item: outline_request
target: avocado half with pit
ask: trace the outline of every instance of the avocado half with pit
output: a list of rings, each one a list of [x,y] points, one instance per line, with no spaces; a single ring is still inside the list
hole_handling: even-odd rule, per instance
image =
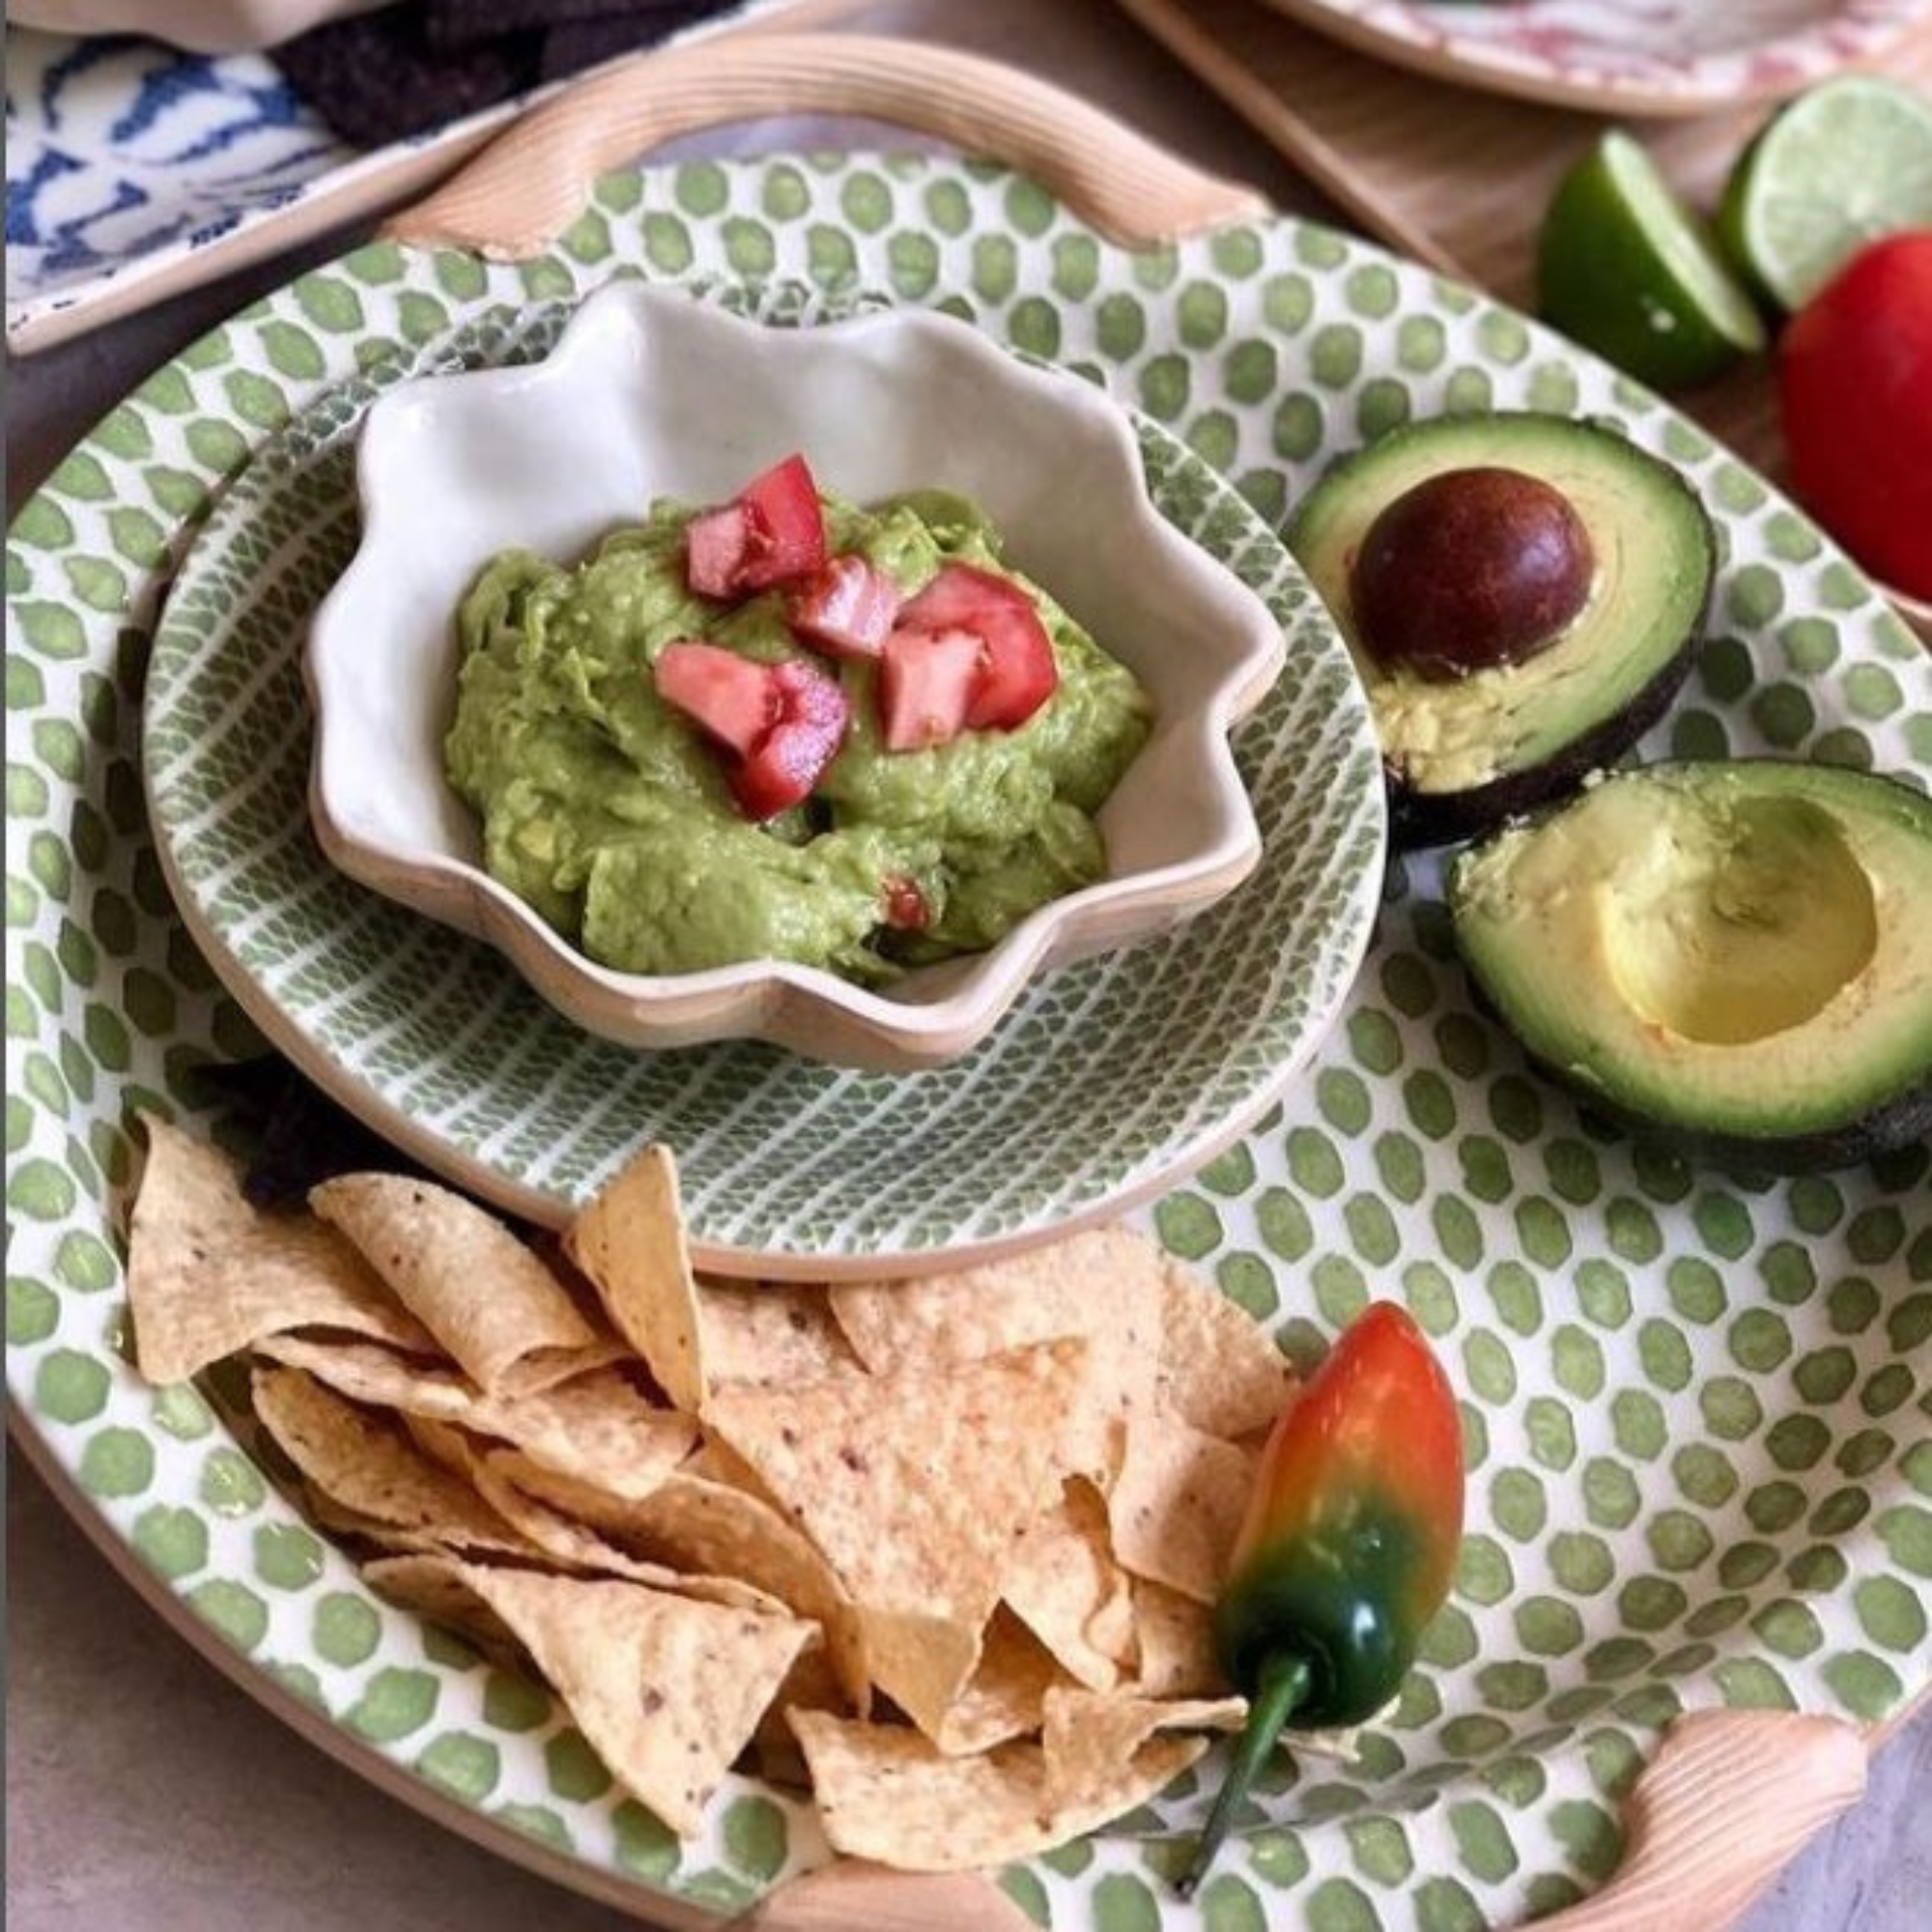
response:
[[[1564,805],[1464,849],[1451,866],[1446,890],[1456,941],[1476,986],[1536,1061],[1625,1123],[1731,1166],[1787,1174],[1848,1164],[1932,1135],[1932,800],[1904,781],[1853,770],[1772,758],[1635,767],[1602,780]]]
[[[1709,602],[1718,553],[1713,526],[1695,493],[1673,467],[1596,423],[1530,412],[1435,417],[1395,430],[1330,469],[1296,508],[1287,541],[1338,622],[1371,699],[1389,786],[1392,842],[1403,848],[1464,839],[1570,792],[1590,772],[1615,760],[1664,712],[1688,673]]]

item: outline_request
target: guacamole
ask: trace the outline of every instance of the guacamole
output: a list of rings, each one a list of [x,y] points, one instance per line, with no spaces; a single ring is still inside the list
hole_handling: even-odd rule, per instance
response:
[[[1146,739],[1151,710],[1143,687],[1043,592],[1000,565],[997,536],[976,505],[944,492],[919,492],[866,510],[828,496],[822,501],[829,549],[865,557],[911,597],[953,560],[1022,582],[1047,630],[1060,678],[1052,696],[1017,729],[964,730],[944,745],[890,751],[880,729],[874,661],[814,657],[795,637],[776,589],[725,608],[687,588],[685,530],[695,512],[672,502],[654,504],[642,526],[616,530],[574,569],[519,550],[500,554],[482,570],[456,613],[462,662],[456,717],[444,748],[452,785],[482,816],[487,869],[594,960],[628,973],[673,974],[763,957],[819,966],[867,983],[904,968],[989,947],[1037,906],[1102,877],[1106,855],[1094,816]],[[843,744],[804,803],[757,823],[735,801],[715,744],[659,694],[652,668],[667,645],[692,639],[722,646],[762,665],[801,658],[842,684],[852,714]]]

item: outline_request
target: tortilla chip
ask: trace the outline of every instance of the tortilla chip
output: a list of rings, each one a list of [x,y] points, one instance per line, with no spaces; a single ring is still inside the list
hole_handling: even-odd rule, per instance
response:
[[[1133,1587],[1138,1663],[1130,1688],[1152,1699],[1172,1699],[1216,1695],[1229,1688],[1214,1646],[1211,1606],[1156,1582],[1136,1578]]]
[[[627,1501],[552,1474],[512,1451],[490,1456],[490,1466],[528,1495],[588,1525],[632,1554],[683,1571],[742,1579],[824,1628],[831,1662],[849,1701],[863,1713],[870,1699],[857,1612],[820,1550],[769,1503],[746,1492],[676,1470],[640,1501]]]
[[[834,1317],[824,1289],[810,1285],[729,1282],[699,1278],[698,1299],[706,1382],[711,1390],[732,1383],[771,1384],[796,1382],[859,1369],[859,1358]]]
[[[1267,1329],[1228,1297],[1168,1255],[1158,1251],[1161,1337],[1158,1381],[1161,1401],[1168,1409],[1204,1434],[1231,1441],[1270,1426],[1292,1397],[1296,1379],[1293,1366],[1277,1348]]]
[[[442,1358],[431,1359],[400,1353],[386,1347],[358,1341],[288,1335],[266,1338],[255,1347],[257,1355],[303,1372],[338,1394],[365,1406],[397,1409],[453,1423],[465,1420],[483,1399],[481,1392],[458,1367]]]
[[[1154,1797],[1208,1747],[1205,1738],[1163,1735],[1145,1746],[1132,1759],[1100,1768],[1087,1789],[1051,1796],[1042,1747],[1034,1742],[1013,1742],[970,1757],[947,1757],[917,1732],[802,1711],[789,1714],[810,1770],[822,1824],[831,1845],[845,1854],[907,1871],[953,1871],[995,1865],[1039,1853],[1100,1826]]]
[[[623,1582],[551,1576],[527,1570],[459,1565],[458,1576],[521,1640],[614,1777],[682,1838],[702,1829],[704,1809],[799,1656],[816,1637],[814,1626],[792,1617],[754,1614]]]
[[[648,1496],[676,1469],[697,1438],[695,1419],[652,1404],[621,1369],[607,1366],[532,1394],[488,1400],[466,1421],[467,1428],[512,1443],[535,1464],[559,1476],[635,1502]]]
[[[301,1485],[301,1507],[307,1520],[331,1536],[354,1538],[398,1555],[428,1555],[442,1557],[463,1551],[449,1539],[427,1531],[408,1529],[337,1504],[311,1481]],[[520,1545],[516,1553],[525,1557],[540,1553]]]
[[[762,1615],[787,1614],[787,1606],[771,1593],[734,1576],[697,1573],[635,1555],[592,1529],[528,1497],[486,1463],[475,1477],[479,1493],[554,1562],[578,1571],[624,1578],[656,1589]]]
[[[741,1491],[778,1508],[777,1500],[749,1463],[724,1443],[714,1438],[704,1440],[680,1466],[681,1473]]]
[[[1148,1243],[1125,1229],[1107,1226],[987,1265],[907,1281],[835,1286],[830,1292],[833,1312],[866,1367],[878,1373],[977,1359],[1059,1337],[1081,1337],[1092,1350],[1088,1396],[1071,1467],[1106,1486],[1121,1454],[1120,1422],[1153,1402],[1159,1356],[1160,1277],[1146,1262]]]
[[[1009,1610],[996,1611],[984,1634],[980,1662],[969,1682],[944,1717],[933,1742],[948,1755],[973,1754],[1039,1730],[1048,1692],[1069,1682],[1053,1657]]]
[[[1066,1482],[1059,1498],[1021,1530],[1010,1553],[1003,1586],[1003,1600],[1074,1679],[1093,1690],[1109,1691],[1134,1658],[1135,1638],[1131,1578],[1113,1556],[1106,1502],[1087,1481],[1076,1478]]]
[[[1151,1365],[1157,1358],[1157,1324],[1151,1305],[1140,1305],[1152,1278],[1139,1261],[1145,1242],[1122,1228],[1101,1227],[1031,1250],[1011,1259],[915,1279],[834,1285],[829,1291],[833,1312],[866,1367],[882,1373],[923,1363],[970,1361],[1057,1337],[1081,1336],[1090,1340],[1100,1372],[1108,1369],[1108,1351],[1118,1350]],[[1130,1285],[1124,1301],[1116,1292],[1123,1275]],[[1134,1379],[1117,1373],[1116,1382]]]
[[[1057,1802],[1090,1788],[1112,1766],[1129,1761],[1148,1740],[1161,1730],[1238,1731],[1247,1719],[1247,1700],[1236,1695],[1210,1700],[1158,1700],[1133,1695],[1112,1695],[1058,1687],[1044,1694],[1041,1740],[1049,1796]]]
[[[151,1383],[175,1383],[265,1338],[294,1329],[321,1328],[372,1336],[400,1347],[435,1352],[435,1342],[345,1238],[308,1215],[262,1212],[242,1193],[242,1164],[156,1116],[143,1114],[148,1149],[130,1222],[128,1283],[139,1371]]]
[[[490,1398],[457,1371],[419,1363],[372,1346],[286,1337],[262,1344],[257,1352],[305,1371],[353,1400],[447,1423],[513,1444],[536,1466],[582,1484],[589,1493],[633,1500],[647,1494],[683,1461],[697,1436],[695,1420],[653,1405],[620,1368],[599,1368],[531,1394]]]
[[[1279,1747],[1294,1754],[1321,1757],[1346,1765],[1356,1765],[1360,1756],[1360,1741],[1365,1724],[1284,1731]],[[1383,1714],[1379,1713],[1371,1722],[1379,1721]]]
[[[460,1426],[429,1417],[399,1410],[397,1418],[408,1435],[421,1453],[441,1468],[456,1476],[472,1488],[483,1446],[479,1440],[467,1434]]]
[[[810,1775],[787,1715],[791,1710],[823,1711],[840,1717],[852,1715],[851,1707],[822,1645],[802,1651],[760,1719],[751,1744],[751,1767],[761,1779],[809,1792]]]
[[[702,1408],[706,1384],[698,1302],[685,1237],[676,1167],[669,1150],[652,1145],[639,1152],[575,1220],[564,1236],[565,1252],[596,1288],[618,1333],[642,1359],[673,1406],[695,1414]]]
[[[359,1574],[372,1589],[397,1605],[450,1629],[491,1656],[528,1665],[524,1646],[486,1601],[471,1588],[462,1574],[462,1566],[443,1552],[384,1556],[362,1563]]]
[[[463,1196],[422,1180],[373,1173],[332,1178],[310,1192],[314,1210],[346,1234],[404,1302],[483,1391],[497,1395],[546,1384],[588,1365],[590,1356],[605,1359],[605,1340],[588,1325],[556,1277],[506,1226]]]
[[[847,1375],[781,1390],[726,1388],[713,1398],[706,1425],[747,1460],[788,1516],[823,1551],[853,1601],[866,1612],[949,1624],[976,1637],[998,1599],[1014,1535],[1058,1492],[1065,1457],[1060,1420],[1077,1409],[1090,1359],[1085,1342],[1058,1341],[933,1373],[929,1368],[884,1376]],[[935,1731],[977,1659],[977,1641],[936,1645],[923,1662],[897,1620],[867,1636],[872,1677],[917,1722]]]
[[[982,1659],[984,1623],[913,1610],[883,1609],[862,1605],[858,1607],[863,1658],[868,1685],[882,1688],[927,1736],[935,1736],[943,1729],[948,1715],[966,1690]]]
[[[441,1468],[383,1419],[348,1402],[298,1369],[257,1365],[252,1382],[256,1417],[311,1485],[341,1511],[334,1527],[356,1527],[355,1520],[443,1546],[528,1556],[532,1545],[472,1490]]]
[[[1244,1448],[1203,1434],[1164,1412],[1129,1425],[1125,1458],[1108,1501],[1114,1551],[1122,1566],[1135,1575],[1162,1582],[1205,1604],[1217,1598],[1249,1495],[1256,1457]]]
[[[637,1531],[641,1547],[683,1569],[699,1569],[746,1579],[822,1626],[829,1659],[848,1701],[863,1714],[869,1708],[869,1686],[858,1611],[824,1554],[771,1504],[753,1494],[680,1472],[645,1500],[637,1513]]]
[[[620,1542],[634,1521],[639,1503],[582,1480],[555,1472],[513,1447],[477,1443],[473,1453],[488,1456],[490,1469],[500,1479],[513,1484],[523,1494],[612,1539]]]
[[[998,1579],[1016,1532],[1057,1490],[1060,1476],[1056,1423],[1087,1372],[1088,1350],[1079,1342],[1056,1342],[957,1366],[942,1377],[923,1370],[888,1376],[838,1376],[782,1390],[732,1389],[720,1393],[706,1424],[745,1460],[864,1602],[984,1617],[998,1594]]]
[[[410,1433],[431,1457],[469,1485],[486,1505],[526,1539],[526,1554],[539,1555],[559,1568],[594,1576],[618,1577],[650,1587],[760,1614],[785,1614],[788,1607],[772,1595],[734,1576],[698,1574],[637,1555],[592,1527],[528,1493],[509,1477],[502,1465],[509,1454],[448,1425],[407,1418]]]

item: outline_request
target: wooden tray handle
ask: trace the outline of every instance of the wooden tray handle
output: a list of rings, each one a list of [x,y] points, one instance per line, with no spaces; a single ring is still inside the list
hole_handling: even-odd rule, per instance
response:
[[[1599,1892],[1545,1922],[1548,1932],[1625,1932],[1639,1926],[1724,1927],[1730,1924],[1815,1833],[1856,1803],[1865,1790],[1866,1747],[1858,1730],[1834,1719],[1765,1711],[1722,1710],[1696,1713],[1677,1721],[1625,1801],[1626,1848],[1619,1868]]]
[[[1548,1932],[1634,1932],[1634,1928],[1676,1925],[1716,1928],[1729,1925],[1814,1833],[1859,1801],[1866,1785],[1867,1741],[1852,1726],[1833,1719],[1774,1712],[1715,1710],[1693,1714],[1676,1722],[1625,1801],[1626,1849],[1621,1864],[1601,1890],[1544,1923]],[[784,1887],[733,1925],[733,1932],[1023,1932],[1026,1919],[988,1879],[974,1873],[925,1879],[841,1860]]]
[[[926,1875],[898,1872],[859,1861],[840,1860],[781,1887],[748,1914],[732,1921],[731,1932],[1032,1932],[1032,1922],[987,1875],[976,1873]]]
[[[1066,92],[1004,65],[943,46],[865,35],[759,34],[702,42],[636,57],[594,72],[523,117],[422,202],[391,218],[384,232],[397,241],[456,246],[495,259],[518,260],[541,251],[578,216],[599,174],[670,138],[715,126],[777,115],[853,115],[893,123],[1010,166],[1042,184],[1100,232],[1133,245],[1151,244],[1268,213],[1259,191],[1202,172]]]

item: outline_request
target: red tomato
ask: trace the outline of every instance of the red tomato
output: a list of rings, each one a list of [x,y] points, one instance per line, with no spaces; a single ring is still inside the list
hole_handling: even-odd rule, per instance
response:
[[[777,720],[762,739],[735,767],[727,768],[726,777],[740,808],[748,817],[761,821],[806,800],[843,744],[850,719],[850,703],[837,680],[800,661],[786,661],[770,668],[779,707]]]
[[[656,661],[655,678],[659,694],[737,756],[726,762],[725,777],[743,812],[760,822],[805,800],[842,745],[850,723],[850,703],[837,679],[799,660],[767,665],[702,641],[681,640],[666,645]]]
[[[687,527],[687,582],[694,593],[717,599],[734,600],[757,591],[810,577],[826,562],[826,542],[821,501],[804,456],[795,453],[755,477],[730,502],[698,512]]]
[[[791,592],[786,601],[786,621],[803,643],[835,658],[878,658],[894,624],[901,600],[896,581],[854,553],[834,556],[823,568]]]
[[[966,725],[969,707],[982,668],[983,643],[977,634],[962,630],[933,632],[897,628],[887,637],[881,661],[879,694],[882,727],[887,748],[894,752],[914,751],[950,743]]]
[[[755,591],[806,579],[824,566],[827,554],[822,507],[815,482],[803,455],[794,453],[746,484],[737,499],[749,513],[758,536],[752,554],[740,569],[741,588]]]
[[[1888,583],[1916,597],[1932,597],[1932,231],[1912,231],[1878,241],[1861,249],[1789,324],[1780,341],[1778,362],[1783,420],[1795,494],[1861,562]]]
[[[771,667],[704,641],[679,640],[666,645],[655,662],[654,676],[659,694],[740,757],[749,755],[771,729],[781,707]]]
[[[941,635],[957,631],[976,635],[982,646],[980,667],[968,701],[964,724],[969,728],[1012,729],[1025,723],[1057,689],[1060,674],[1050,640],[1031,596],[1013,580],[968,564],[946,563],[932,581],[899,611],[898,622],[906,630]]]

